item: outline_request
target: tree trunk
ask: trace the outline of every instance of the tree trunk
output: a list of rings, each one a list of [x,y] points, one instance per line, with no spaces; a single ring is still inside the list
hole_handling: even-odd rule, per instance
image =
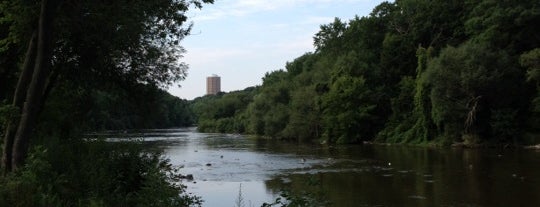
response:
[[[27,91],[25,103],[22,109],[22,113],[15,136],[13,144],[11,169],[16,170],[24,165],[28,150],[31,135],[36,124],[40,109],[41,103],[43,100],[43,91],[51,70],[51,58],[52,50],[51,43],[53,14],[55,8],[53,2],[55,0],[43,0],[41,3],[41,10],[39,19],[38,34],[38,38],[36,56],[32,80]]]
[[[21,111],[23,106],[27,90],[32,77],[36,55],[37,36],[34,32],[29,42],[22,69],[15,91],[12,105]],[[2,160],[1,166],[5,173],[11,171],[12,148],[16,130],[18,125],[17,124],[19,120],[10,120],[6,125],[3,149]]]

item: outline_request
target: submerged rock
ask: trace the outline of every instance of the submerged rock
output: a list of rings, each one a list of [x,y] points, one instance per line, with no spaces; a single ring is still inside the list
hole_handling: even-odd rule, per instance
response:
[[[190,180],[190,181],[194,179],[193,175],[192,174],[188,174],[186,175],[180,175],[179,178],[182,179]]]

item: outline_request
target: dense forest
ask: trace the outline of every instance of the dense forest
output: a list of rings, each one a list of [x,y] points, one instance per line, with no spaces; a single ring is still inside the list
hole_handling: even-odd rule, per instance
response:
[[[201,201],[198,197],[187,194],[179,183],[178,172],[158,151],[146,149],[141,143],[112,143],[84,138],[84,133],[112,129],[164,128],[191,125],[193,120],[188,101],[170,95],[164,90],[169,86],[185,78],[187,65],[180,60],[184,51],[179,42],[189,34],[192,27],[185,14],[188,9],[200,9],[205,3],[213,3],[213,0],[200,0],[180,1],[172,0],[150,1],[143,0],[93,1],[36,0],[24,1],[0,0],[0,130],[2,159],[0,177],[0,206],[183,206],[200,205]]]
[[[534,144],[540,142],[540,39],[540,2],[535,0],[512,1],[430,0],[397,0],[393,3],[385,2],[380,4],[367,16],[344,21],[339,19],[320,27],[320,31],[314,36],[315,51],[307,53],[286,64],[285,68],[265,74],[262,85],[241,91],[198,98],[191,103],[201,131],[244,133],[283,139],[329,143],[357,143],[367,141],[397,143],[447,145],[459,143],[467,145]]]

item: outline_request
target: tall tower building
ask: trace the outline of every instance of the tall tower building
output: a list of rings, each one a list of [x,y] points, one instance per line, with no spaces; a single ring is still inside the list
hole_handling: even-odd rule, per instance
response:
[[[207,77],[206,83],[207,89],[207,95],[214,95],[222,91],[220,86],[221,84],[220,77],[214,74],[211,76]]]

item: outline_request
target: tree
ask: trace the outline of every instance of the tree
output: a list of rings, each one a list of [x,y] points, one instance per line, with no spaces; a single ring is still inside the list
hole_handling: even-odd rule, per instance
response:
[[[439,57],[433,59],[428,66],[428,81],[431,86],[432,118],[437,127],[438,133],[448,140],[457,141],[464,139],[467,144],[475,144],[496,137],[503,142],[508,136],[515,137],[520,133],[516,131],[509,134],[504,134],[492,125],[503,122],[512,124],[517,130],[521,121],[517,115],[524,108],[520,103],[525,89],[520,82],[523,78],[522,73],[512,60],[508,54],[503,51],[491,48],[485,45],[468,42],[457,48],[452,47],[444,48]],[[502,98],[500,94],[507,94]]]
[[[343,22],[338,18],[335,18],[333,22],[329,24],[320,26],[320,31],[315,35],[314,40],[314,45],[318,51],[327,51],[333,53],[338,53],[343,45],[343,35],[347,27],[347,24]]]
[[[520,62],[521,66],[527,68],[527,81],[533,83],[536,87],[536,93],[533,97],[531,101],[530,112],[530,117],[528,123],[528,130],[533,132],[537,134],[540,129],[540,69],[540,48],[536,48],[521,55],[520,58]]]
[[[314,85],[308,85],[295,90],[292,95],[290,104],[289,121],[283,132],[283,136],[289,139],[296,139],[302,141],[306,141],[319,138],[321,135],[322,114],[321,109],[321,97],[317,94]]]
[[[375,106],[370,104],[369,97],[370,92],[365,84],[365,80],[361,77],[353,77],[344,75],[337,78],[330,87],[330,91],[323,98],[323,116],[325,133],[324,135],[330,143],[353,143],[370,139],[373,134],[373,126],[370,121],[373,115],[371,114]]]
[[[473,40],[482,42],[496,48],[500,48],[505,50],[511,55],[519,55],[524,52],[534,49],[540,44],[540,33],[539,29],[535,24],[540,21],[540,2],[533,0],[511,1],[482,0],[484,1],[466,1],[471,7],[471,11],[465,24],[465,31],[470,35]]]
[[[184,15],[191,3],[200,8],[202,3],[210,3],[214,0],[174,1],[170,0],[156,1],[116,1],[107,3],[78,1],[44,0],[33,2],[20,2],[10,3],[2,2],[2,13],[8,13],[16,18],[10,19],[14,28],[3,42],[2,47],[9,47],[14,40],[29,39],[26,53],[24,56],[18,83],[13,96],[13,107],[20,109],[20,118],[10,121],[7,125],[4,140],[2,163],[5,172],[9,172],[22,166],[26,157],[30,140],[40,112],[49,93],[60,77],[66,80],[81,80],[89,79],[93,81],[104,79],[114,79],[129,82],[141,82],[165,86],[184,77],[186,66],[176,62],[182,49],[176,46],[181,39],[189,33],[191,27],[182,25],[188,18]],[[37,19],[30,21],[32,13],[40,13]],[[25,22],[37,22],[34,24],[22,24]]]
[[[520,57],[520,65],[527,68],[527,80],[536,83],[537,87],[540,86],[540,48],[537,48],[522,54]]]
[[[260,135],[264,135],[275,138],[278,137],[282,138],[282,132],[288,123],[289,115],[289,110],[288,105],[290,101],[290,97],[291,87],[290,78],[286,72],[282,70],[280,70],[267,73],[263,79],[263,84],[258,94],[254,96],[253,101],[248,107],[247,114],[249,124],[247,128],[250,133]]]
[[[538,82],[534,52],[530,50],[538,48],[540,33],[536,24],[540,17],[540,2],[532,0],[521,1],[419,0],[397,0],[393,2],[383,2],[375,8],[369,16],[357,17],[348,21],[337,19],[321,27],[314,37],[315,52],[305,54],[286,64],[286,69],[267,74],[263,79],[263,83],[246,110],[246,121],[250,133],[293,139],[306,139],[323,136],[318,130],[323,131],[326,139],[331,142],[355,142],[372,139],[377,136],[377,141],[422,144],[432,143],[445,145],[466,140],[471,143],[518,142],[525,129],[535,129],[540,118],[533,109],[538,108],[538,89],[532,86]],[[523,54],[521,68],[518,60]],[[508,94],[501,98],[497,94]],[[528,76],[523,68],[528,68]]]
[[[43,0],[41,6],[39,20],[39,24],[36,30],[36,34],[32,36],[30,41],[20,77],[15,92],[13,104],[16,107],[21,109],[21,115],[19,123],[9,123],[6,128],[3,155],[3,168],[7,171],[21,167],[28,151],[29,137],[36,123],[39,110],[42,101],[51,67],[52,48],[51,44],[52,40],[52,23],[57,2],[53,1]]]

